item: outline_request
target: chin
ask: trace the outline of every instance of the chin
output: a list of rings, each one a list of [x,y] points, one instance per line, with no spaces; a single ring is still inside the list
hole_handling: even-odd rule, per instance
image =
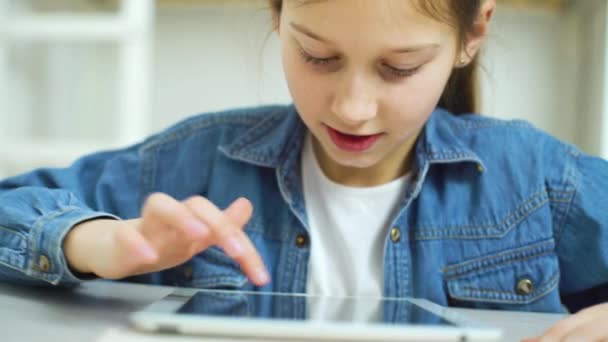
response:
[[[332,154],[330,155],[334,162],[344,167],[363,169],[370,168],[378,164],[380,160],[377,156],[365,156],[361,155],[357,156],[350,155],[349,157],[342,152],[338,152],[338,155]]]

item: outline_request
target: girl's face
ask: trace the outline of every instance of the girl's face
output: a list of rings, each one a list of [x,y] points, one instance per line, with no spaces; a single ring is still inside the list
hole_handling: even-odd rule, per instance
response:
[[[411,145],[437,104],[456,61],[460,59],[456,29],[418,12],[410,1],[396,0],[332,0],[310,1],[286,0],[278,22],[284,70],[291,95],[302,119],[316,138],[320,151],[341,167],[363,169],[379,167],[390,159],[398,158],[401,163],[408,153],[402,147]]]

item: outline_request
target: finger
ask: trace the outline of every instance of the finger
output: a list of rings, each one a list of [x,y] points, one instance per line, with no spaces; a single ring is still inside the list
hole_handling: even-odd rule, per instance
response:
[[[236,224],[215,205],[205,198],[198,196],[188,200],[190,209],[192,208],[201,221],[205,221],[214,236],[214,244],[219,245],[232,258],[239,264],[245,273],[252,282],[257,285],[263,285],[269,282],[269,277],[261,257],[248,237],[241,229],[241,227]],[[237,210],[239,206],[247,204],[242,204],[236,203],[228,213],[232,213]],[[241,216],[244,218],[251,215],[249,214]]]
[[[137,229],[133,229],[129,227],[125,227],[124,229],[119,229],[116,233],[115,237],[117,246],[119,247],[119,251],[117,254],[121,263],[131,269],[137,268],[143,265],[150,265],[158,262],[159,256],[158,252],[153,247]]]
[[[585,323],[593,319],[595,313],[592,308],[588,308],[577,313],[567,318],[560,321],[548,329],[540,338],[537,342],[545,342],[560,341],[570,332]]]
[[[608,328],[606,325],[606,318],[601,316],[595,318],[595,319],[584,323],[580,325],[566,334],[566,335],[562,340],[566,342],[575,341],[601,341],[608,338]]]
[[[237,227],[244,227],[252,215],[253,208],[250,202],[244,198],[240,198],[235,201],[227,208],[224,211],[224,215],[228,216]],[[211,245],[211,241],[207,240],[201,240],[191,245],[190,248],[191,255],[195,255],[206,249]],[[195,199],[191,198],[183,202],[185,206],[189,208],[194,214],[197,211]]]
[[[224,214],[230,218],[234,224],[240,227],[244,227],[251,217],[253,210],[252,205],[250,201],[244,198],[240,198],[235,201],[227,208],[224,210]]]
[[[162,227],[169,226],[184,234],[189,238],[195,240],[203,238],[209,235],[209,229],[204,223],[185,206],[180,202],[165,194],[161,193],[156,193],[149,196],[144,206],[142,217],[146,217],[162,223]],[[147,229],[144,225],[143,229]]]

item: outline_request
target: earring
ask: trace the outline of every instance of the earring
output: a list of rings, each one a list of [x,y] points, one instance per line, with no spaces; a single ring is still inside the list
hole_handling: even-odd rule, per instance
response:
[[[458,65],[459,67],[463,67],[466,66],[467,62],[465,58],[466,57],[461,57]]]

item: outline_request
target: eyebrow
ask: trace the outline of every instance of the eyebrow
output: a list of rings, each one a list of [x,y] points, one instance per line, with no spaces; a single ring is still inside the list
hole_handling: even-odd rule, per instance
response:
[[[407,53],[419,52],[425,50],[436,49],[440,47],[440,45],[435,43],[428,44],[421,44],[397,48],[390,51],[393,53],[398,53],[396,54]],[[330,44],[335,44],[332,41],[319,35],[304,27],[293,22],[290,22],[290,26],[297,31],[309,37],[318,41]]]
[[[311,38],[322,42],[327,43],[333,44],[333,42],[314,33],[308,29],[293,22],[290,22],[290,26],[296,30],[297,31]]]
[[[423,51],[428,50],[433,50],[437,49],[441,46],[440,45],[435,43],[432,43],[428,44],[424,44],[414,45],[406,47],[403,47],[391,50],[392,53],[410,53]]]

